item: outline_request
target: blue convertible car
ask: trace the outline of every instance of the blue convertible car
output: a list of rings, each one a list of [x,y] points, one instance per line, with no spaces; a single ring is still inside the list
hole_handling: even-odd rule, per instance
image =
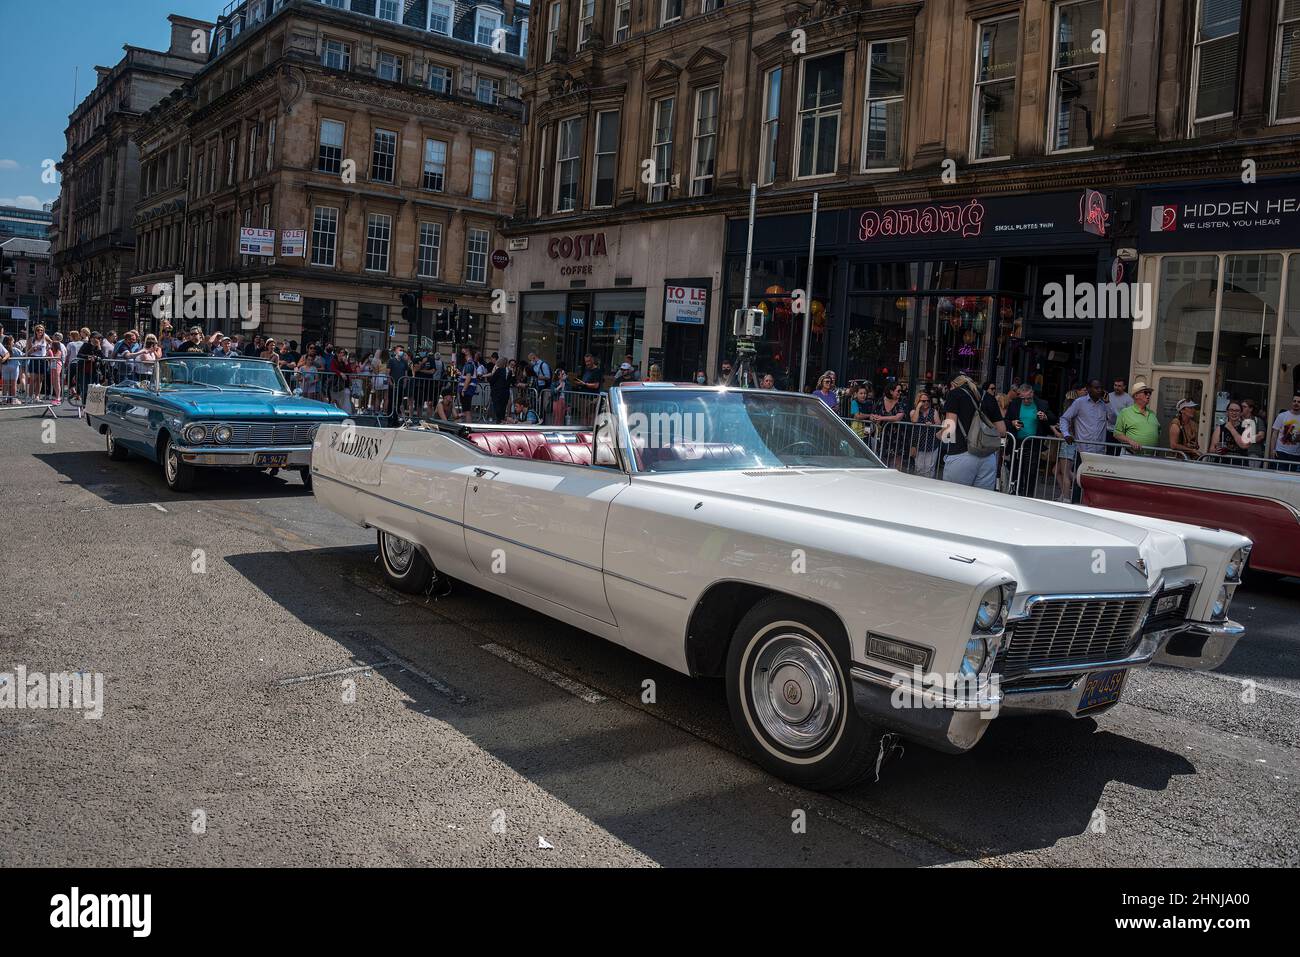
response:
[[[139,367],[140,372],[113,386],[93,386],[86,399],[87,422],[105,437],[109,458],[120,461],[133,452],[162,464],[167,485],[177,492],[192,488],[199,467],[300,471],[305,486],[311,487],[310,458],[315,431],[321,424],[345,422],[347,414],[332,406],[292,394],[276,365],[259,359],[186,356],[168,357]]]

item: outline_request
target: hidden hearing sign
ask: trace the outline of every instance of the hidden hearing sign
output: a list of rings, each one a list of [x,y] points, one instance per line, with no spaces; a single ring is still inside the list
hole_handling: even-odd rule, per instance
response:
[[[1294,248],[1300,233],[1300,180],[1280,183],[1235,184],[1193,189],[1164,189],[1143,192],[1138,223],[1140,249],[1145,252],[1184,252],[1250,249]]]

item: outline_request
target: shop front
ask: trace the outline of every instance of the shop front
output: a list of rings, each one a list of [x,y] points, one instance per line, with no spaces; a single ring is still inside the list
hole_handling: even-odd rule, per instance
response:
[[[1149,286],[1154,300],[1150,323],[1134,332],[1133,376],[1146,378],[1155,388],[1154,407],[1163,425],[1175,418],[1178,401],[1189,398],[1200,404],[1200,440],[1204,449],[1214,426],[1225,419],[1229,400],[1253,399],[1268,423],[1300,387],[1300,177],[1250,184],[1234,182],[1145,191],[1140,194],[1139,215],[1140,279]]]
[[[865,379],[879,387],[894,378],[912,390],[924,383],[945,384],[961,372],[978,381],[994,380],[1004,389],[1014,379],[1032,377],[1050,402],[1058,402],[1068,387],[1105,363],[1099,319],[1054,311],[1044,290],[1059,282],[1096,283],[1109,273],[1111,253],[1105,198],[1089,190],[1032,196],[978,197],[939,203],[829,211],[819,216],[811,286],[808,274],[809,216],[762,217],[756,221],[749,301],[768,315],[764,339],[758,345],[757,372],[773,374],[781,388],[798,388],[802,363],[807,387],[812,388],[823,370],[835,370],[842,384]],[[728,225],[726,315],[743,304],[747,222],[733,219]],[[796,311],[795,290],[803,290],[809,306],[809,349],[802,354],[804,315]],[[724,329],[720,354],[734,355],[735,342]]]
[[[557,368],[580,374],[589,353],[605,373],[607,384],[627,356],[644,379],[656,365],[666,381],[690,381],[696,370],[708,368],[710,332],[716,326],[721,265],[722,217],[654,221],[513,238],[505,272],[514,309],[513,322],[508,321],[502,335],[502,354],[523,359],[533,352]]]

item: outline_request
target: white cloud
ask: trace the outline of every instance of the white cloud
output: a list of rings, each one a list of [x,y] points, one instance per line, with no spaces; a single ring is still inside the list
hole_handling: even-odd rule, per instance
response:
[[[0,197],[0,205],[9,206],[14,206],[28,209],[39,210],[43,208],[44,202],[37,197],[32,195],[22,195],[17,197]]]
[[[20,167],[17,161],[10,159],[0,159],[0,171],[17,171]]]

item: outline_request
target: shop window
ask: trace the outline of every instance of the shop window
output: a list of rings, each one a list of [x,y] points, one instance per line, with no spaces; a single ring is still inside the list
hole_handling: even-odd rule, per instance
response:
[[[1241,9],[1241,0],[1198,0],[1196,8],[1196,27],[1191,79],[1192,103],[1190,111],[1191,136],[1229,131],[1236,107]]]
[[[1269,417],[1289,405],[1292,396],[1300,391],[1300,253],[1289,255],[1285,303],[1282,320],[1282,335],[1279,343],[1280,363],[1276,400],[1277,408],[1268,411]]]
[[[799,103],[799,134],[797,176],[801,178],[830,175],[835,171],[838,153],[840,116],[843,98],[843,53],[804,60],[802,64]]]
[[[907,42],[904,38],[871,42],[868,57],[862,171],[898,169],[901,162],[905,107],[904,93],[907,64]]]
[[[971,154],[974,160],[1007,159],[1014,153],[1015,121],[1015,105],[1019,20],[1016,16],[981,22],[977,28],[977,40]]]
[[[1273,76],[1273,122],[1291,122],[1300,121],[1300,0],[1279,0],[1278,34],[1275,46],[1276,52]]]
[[[309,345],[315,343],[323,344],[332,341],[336,306],[335,301],[309,298],[303,300],[302,329],[299,339],[304,354]]]
[[[1269,402],[1270,382],[1274,358],[1274,344],[1280,300],[1283,257],[1279,254],[1246,254],[1225,256],[1222,294],[1219,309],[1218,336],[1214,387],[1216,421],[1223,419],[1229,398],[1253,398],[1262,409]]]
[[[612,375],[628,354],[633,355],[633,366],[639,365],[642,361],[645,291],[632,292],[599,293],[594,296],[591,324],[586,351],[590,352],[607,375]]]
[[[567,297],[562,294],[530,294],[524,296],[521,312],[520,353],[521,358],[534,353],[544,360],[554,369],[560,363],[566,317]]]
[[[1052,81],[1049,110],[1049,153],[1090,148],[1093,144],[1099,117],[1097,112],[1098,96],[1099,54],[1094,51],[1094,33],[1101,28],[1101,0],[1083,0],[1079,2],[1057,4],[1055,11]]]
[[[1157,366],[1166,364],[1208,366],[1211,359],[1218,288],[1219,257],[1212,256],[1172,256],[1161,259],[1154,333],[1153,361]]]
[[[760,185],[769,185],[775,181],[777,169],[782,68],[778,67],[766,72],[764,76],[764,99],[760,151]]]

